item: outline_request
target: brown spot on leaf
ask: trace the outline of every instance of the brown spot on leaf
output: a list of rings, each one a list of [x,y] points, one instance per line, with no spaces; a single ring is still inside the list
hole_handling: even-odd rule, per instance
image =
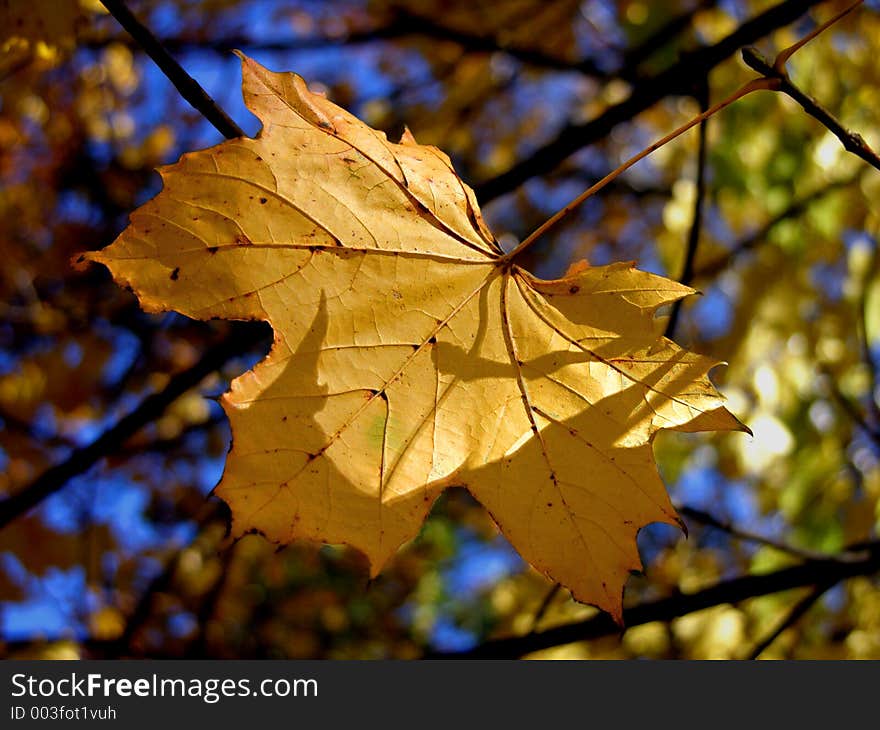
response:
[[[169,278],[173,281],[177,281],[179,277],[180,269],[180,267],[175,267],[171,273]]]

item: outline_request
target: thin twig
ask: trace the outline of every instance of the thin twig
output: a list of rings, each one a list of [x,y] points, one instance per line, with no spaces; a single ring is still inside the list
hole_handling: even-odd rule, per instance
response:
[[[608,108],[597,117],[582,124],[571,124],[563,128],[556,138],[532,153],[505,172],[475,186],[478,199],[483,204],[515,189],[530,179],[550,172],[572,154],[606,137],[615,126],[632,119],[667,96],[692,93],[694,84],[705,78],[709,72],[743,47],[753,43],[779,28],[792,22],[823,0],[785,0],[739,26],[736,30],[712,46],[707,46],[682,56],[680,60],[656,75],[641,79],[630,96],[621,102]]]
[[[630,158],[575,198],[524,239],[521,243],[498,261],[502,263],[513,260],[550,229],[567,217],[583,203],[634,165],[657,150],[741,98],[755,91],[772,88],[775,80],[760,78],[747,83],[732,94]]]
[[[146,52],[169,79],[184,99],[198,111],[223,135],[229,139],[245,136],[243,131],[211,98],[198,83],[176,61],[146,26],[141,23],[130,11],[123,0],[100,0],[109,12]]]
[[[0,502],[0,529],[38,504],[44,499],[62,488],[70,479],[83,473],[101,459],[119,450],[128,438],[160,416],[171,403],[233,358],[261,343],[264,337],[262,329],[243,328],[235,326],[230,335],[218,344],[208,349],[197,363],[191,367],[173,376],[162,390],[147,397],[133,410],[109,428],[93,442],[72,452],[65,460],[49,468],[31,483]]]
[[[784,632],[795,625],[809,610],[835,583],[831,582],[826,582],[818,585],[798,602],[792,608],[785,618],[763,639],[757,643],[747,656],[748,660],[756,660]]]
[[[824,369],[824,373],[828,378],[828,385],[831,393],[834,399],[854,424],[863,431],[879,450],[880,448],[880,429],[874,427],[865,417],[858,406],[854,403],[842,392],[833,378],[831,373]]]
[[[208,651],[210,642],[209,629],[215,618],[217,607],[220,602],[232,576],[231,565],[238,547],[241,543],[235,542],[226,546],[220,555],[221,565],[220,572],[214,583],[205,596],[198,610],[198,632],[191,642],[186,653],[187,657],[208,658]]]
[[[775,539],[743,530],[727,522],[721,520],[709,513],[689,506],[680,506],[676,509],[681,515],[728,534],[737,539],[766,546],[805,560],[825,560],[829,559],[846,560],[858,559],[858,555],[844,552],[836,556],[828,554],[796,547]]]
[[[695,15],[699,12],[717,5],[718,0],[701,0],[690,9],[672,18],[638,45],[624,52],[624,63],[617,73],[619,77],[629,80],[635,79],[638,66],[653,55],[657,51],[669,43],[690,26]]]
[[[839,139],[845,149],[865,161],[876,169],[880,171],[880,157],[874,152],[861,135],[848,129],[829,111],[825,108],[813,97],[805,93],[793,83],[784,68],[777,62],[771,64],[757,49],[751,47],[743,49],[742,54],[745,63],[765,78],[778,80],[778,90],[786,94],[801,106],[805,112],[814,118]],[[828,23],[823,28],[828,27]]]
[[[694,263],[699,245],[706,188],[707,129],[708,119],[704,118],[700,123],[698,129],[698,145],[696,187],[692,220],[688,238],[682,274],[679,281],[686,286],[690,285],[694,277]],[[679,299],[673,303],[667,325],[665,335],[668,338],[673,338],[680,314],[683,300]],[[709,90],[708,84],[704,84],[698,95],[701,112],[705,113],[708,109]]]
[[[141,595],[126,622],[124,630],[119,637],[108,642],[105,650],[108,655],[116,657],[121,654],[131,654],[133,642],[140,630],[147,622],[152,614],[154,600],[157,595],[168,590],[181,564],[181,560],[187,548],[191,546],[206,527],[225,513],[226,505],[216,500],[204,503],[195,519],[198,529],[195,537],[187,544],[180,546],[167,561],[162,569],[151,580]]]
[[[132,444],[126,450],[126,454],[150,454],[169,453],[184,445],[188,437],[194,434],[203,432],[227,422],[224,414],[218,413],[203,421],[188,424],[184,427],[174,436],[159,438],[144,443]]]
[[[550,606],[562,587],[560,583],[555,583],[547,593],[538,608],[533,618],[530,631],[535,632]]]
[[[878,365],[872,353],[868,329],[868,313],[870,284],[872,276],[880,271],[880,248],[874,243],[872,257],[862,287],[858,305],[858,332],[862,354],[862,358],[869,373],[868,412],[868,419],[874,432],[880,433],[880,406],[877,401],[880,384],[880,373],[878,373]]]
[[[725,253],[696,268],[693,278],[697,279],[717,275],[731,264],[732,260],[744,253],[755,248],[765,240],[772,229],[781,223],[804,213],[809,205],[819,199],[835,191],[846,188],[858,181],[865,172],[865,167],[848,179],[834,181],[820,188],[797,200],[758,229],[740,239]]]

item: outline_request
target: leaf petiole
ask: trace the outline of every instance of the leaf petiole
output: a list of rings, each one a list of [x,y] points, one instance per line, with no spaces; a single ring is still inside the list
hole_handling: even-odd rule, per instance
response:
[[[760,90],[773,90],[781,84],[777,78],[758,78],[747,83],[731,95],[706,110],[664,137],[630,158],[575,198],[529,235],[513,249],[501,259],[502,263],[512,261],[546,232],[570,214],[585,201],[610,183],[635,164],[655,151],[736,101],[750,93]]]
[[[772,67],[775,75],[768,74],[769,66],[765,69],[749,62],[749,54],[745,53],[746,63],[765,75],[747,83],[727,98],[716,104],[631,158],[579,195],[530,234],[519,244],[501,259],[502,263],[512,261],[542,235],[566,217],[585,201],[642,159],[749,93],[759,90],[781,90],[786,84],[790,85],[785,67],[787,60],[802,47],[861,5],[864,0],[856,0],[852,4],[797,42],[778,53]],[[852,137],[852,144],[844,146],[876,166],[876,156],[860,138],[841,133],[836,129],[840,125],[829,124],[830,115],[826,113],[824,118],[817,117],[842,139]],[[791,94],[790,88],[785,88],[786,92]]]

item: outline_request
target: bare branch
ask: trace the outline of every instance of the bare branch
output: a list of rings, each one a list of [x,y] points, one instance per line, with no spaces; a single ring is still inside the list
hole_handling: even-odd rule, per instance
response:
[[[668,621],[693,612],[718,605],[734,603],[757,597],[800,587],[839,582],[855,576],[871,575],[880,570],[880,541],[863,544],[861,556],[854,560],[823,559],[806,561],[802,564],[759,575],[747,575],[724,581],[696,593],[680,594],[630,607],[624,611],[624,622],[627,628],[657,621]],[[428,653],[425,658],[468,658],[503,659],[517,658],[529,653],[565,644],[619,634],[620,628],[607,613],[598,613],[588,619],[537,633],[488,641],[468,651],[449,653]]]
[[[834,181],[816,190],[794,202],[788,207],[772,218],[757,230],[742,238],[732,246],[729,251],[697,268],[694,275],[695,279],[713,276],[717,275],[731,264],[734,259],[764,242],[773,228],[785,221],[802,215],[813,202],[837,190],[844,189],[857,182],[862,177],[864,170],[847,179]]]
[[[730,523],[720,520],[709,513],[689,506],[678,506],[677,511],[683,516],[724,532],[736,538],[744,541],[767,546],[780,551],[805,560],[825,560],[832,559],[843,560],[858,559],[858,554],[854,558],[846,552],[836,556],[804,549],[738,528]]]
[[[222,135],[229,139],[245,136],[241,129],[213,100],[204,90],[174,59],[147,27],[142,24],[129,10],[123,0],[100,0],[110,13],[131,35],[146,52],[174,85],[183,98],[205,117]]]
[[[834,583],[823,583],[818,585],[794,605],[786,617],[763,640],[759,641],[748,655],[748,659],[755,660],[784,632],[796,624]]]
[[[706,190],[706,172],[707,130],[708,118],[703,118],[699,124],[696,187],[691,225],[688,238],[682,274],[679,281],[685,285],[690,285],[694,277],[694,263],[700,238],[704,202]],[[679,299],[673,303],[667,324],[665,336],[671,339],[674,335],[683,301]],[[705,113],[708,109],[709,90],[708,84],[704,83],[698,95],[701,112]]]
[[[477,197],[483,204],[513,190],[531,178],[549,173],[571,155],[605,137],[616,125],[633,118],[667,96],[692,93],[694,85],[705,79],[710,71],[745,46],[792,22],[822,0],[786,0],[743,24],[735,31],[714,45],[701,48],[682,57],[679,61],[660,73],[643,79],[627,99],[609,108],[599,116],[583,124],[571,124],[565,127],[555,139],[503,173],[476,186]]]
[[[260,344],[264,338],[263,329],[236,327],[228,337],[207,351],[196,364],[172,377],[164,389],[147,397],[132,411],[121,419],[90,444],[75,450],[62,462],[48,469],[31,483],[0,502],[0,529],[38,504],[44,499],[62,488],[70,479],[85,472],[101,459],[119,450],[128,438],[160,416],[168,406],[184,393],[199,384],[205,377],[221,367],[234,357]]]
[[[849,130],[814,98],[800,90],[791,80],[787,73],[771,63],[755,49],[750,47],[743,50],[742,55],[745,62],[765,78],[778,80],[778,90],[786,94],[800,105],[805,112],[817,120],[839,139],[845,149],[865,161],[876,169],[880,171],[880,158],[865,141],[860,134]]]
[[[824,373],[828,378],[828,383],[830,391],[834,399],[845,413],[855,425],[862,430],[869,439],[873,442],[877,449],[880,449],[880,428],[876,428],[872,424],[868,422],[865,416],[861,411],[858,405],[854,403],[841,391],[830,372],[824,369]],[[873,392],[870,397],[873,399]]]
[[[546,614],[547,611],[562,587],[560,583],[555,583],[547,593],[536,611],[532,621],[531,630],[533,632],[535,631]]]

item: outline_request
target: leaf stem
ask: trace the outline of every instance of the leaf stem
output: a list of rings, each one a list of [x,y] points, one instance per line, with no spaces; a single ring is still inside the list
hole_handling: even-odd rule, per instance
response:
[[[798,602],[792,608],[785,618],[763,639],[752,649],[747,658],[751,660],[757,660],[764,651],[768,648],[788,629],[794,626],[827,591],[835,585],[836,581],[828,581],[818,584]]]
[[[528,236],[517,246],[501,259],[502,263],[513,260],[536,241],[541,236],[569,215],[584,202],[638,162],[689,130],[741,98],[754,91],[761,90],[776,89],[779,83],[776,79],[760,78],[748,82],[735,92],[632,157],[575,198]]]
[[[785,64],[790,57],[804,46],[837,22],[861,5],[864,0],[857,0],[839,13],[815,29],[810,33],[795,43],[779,52],[774,60],[773,67],[778,73],[785,74]]]

